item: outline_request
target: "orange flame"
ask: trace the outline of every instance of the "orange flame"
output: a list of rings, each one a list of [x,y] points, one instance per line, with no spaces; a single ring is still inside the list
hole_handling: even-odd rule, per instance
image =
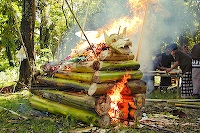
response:
[[[87,31],[88,35],[87,33],[86,35],[90,43],[94,43],[91,45],[94,45],[100,43],[105,43],[103,31],[107,30],[106,31],[106,33],[109,35],[116,33],[119,33],[119,28],[124,29],[125,27],[127,28],[126,33],[127,31],[127,35],[135,35],[139,30],[143,23],[145,16],[145,12],[147,9],[148,4],[152,3],[150,4],[158,5],[158,3],[156,3],[156,0],[128,0],[127,5],[130,9],[130,14],[127,18],[127,16],[122,17],[117,20],[113,21],[108,24],[104,25],[101,29],[100,27],[97,32]],[[75,49],[82,49],[87,47],[88,46],[88,42],[85,41],[78,45]],[[72,52],[72,55],[77,54]],[[80,51],[78,54],[82,54]],[[91,54],[90,56],[92,56]]]
[[[131,77],[128,72],[123,76],[122,80],[115,85],[108,94],[108,95],[111,99],[111,108],[108,113],[110,117],[116,119],[114,118],[118,119],[120,114],[120,111],[117,104],[120,102],[123,102],[121,98],[122,98],[122,97],[121,93],[124,88],[126,88],[126,86],[127,80],[131,78]]]

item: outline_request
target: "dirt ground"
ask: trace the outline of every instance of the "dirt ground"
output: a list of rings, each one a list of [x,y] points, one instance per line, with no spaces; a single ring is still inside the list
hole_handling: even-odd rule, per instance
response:
[[[198,132],[200,133],[200,108],[189,107],[178,107],[173,104],[170,104],[166,102],[147,102],[145,107],[142,109],[143,115],[143,117],[141,121],[140,122],[145,125],[149,128],[154,128],[155,130],[159,130],[163,132],[176,132],[180,133],[187,132]],[[144,119],[144,114],[147,114],[147,117],[145,118]]]
[[[177,107],[173,104],[170,104],[165,101],[152,101],[148,102],[147,100],[145,107],[141,108],[142,113],[142,117],[139,121],[138,126],[137,127],[125,126],[122,125],[107,129],[103,129],[95,127],[82,128],[71,131],[71,133],[100,133],[110,133],[114,132],[121,133],[138,133],[142,132],[147,133],[147,132],[156,133],[200,133],[200,109],[198,108],[181,107]]]

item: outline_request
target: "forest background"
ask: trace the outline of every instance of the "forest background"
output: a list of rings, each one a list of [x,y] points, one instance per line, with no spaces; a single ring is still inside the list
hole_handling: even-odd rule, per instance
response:
[[[1,0],[0,5],[0,66],[0,76],[1,80],[0,82],[1,88],[4,86],[9,86],[9,84],[13,84],[13,81],[17,81],[17,87],[18,89],[31,87],[33,76],[33,69],[40,69],[40,66],[46,62],[63,60],[69,54],[71,50],[81,39],[75,35],[80,30],[74,17],[66,4],[66,0],[62,0],[58,1],[52,0]],[[137,33],[131,37],[135,47],[133,51],[136,53],[139,42],[143,35],[143,41],[139,61],[142,67],[144,66],[144,62],[154,59],[156,53],[160,53],[164,51],[164,47],[168,44],[174,42],[178,43],[180,47],[186,45],[192,48],[192,46],[200,41],[200,24],[199,26],[200,18],[200,2],[196,0],[162,1],[164,0],[146,0],[149,4],[146,19],[144,17],[145,25],[139,27]],[[128,15],[130,12],[125,0],[108,0],[110,1],[102,0],[68,0],[74,14],[84,30],[89,31],[95,31],[115,19],[119,18],[124,15]],[[25,48],[27,58],[23,60],[19,60],[16,56],[21,47]],[[169,14],[165,14],[163,15],[161,11],[154,11],[152,7],[155,3],[161,5],[162,10],[167,10]],[[145,33],[141,34],[142,28]],[[145,53],[151,55],[146,57]],[[122,14],[121,10],[125,11]]]

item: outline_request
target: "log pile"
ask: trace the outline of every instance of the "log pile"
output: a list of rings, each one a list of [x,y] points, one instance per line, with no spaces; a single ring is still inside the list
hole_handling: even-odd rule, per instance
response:
[[[104,47],[94,49],[96,50],[98,59],[93,59],[77,58],[77,53],[72,55],[76,55],[76,57],[68,60],[51,65],[47,64],[43,67],[44,76],[37,76],[37,87],[32,87],[31,91],[33,95],[29,100],[32,107],[40,110],[44,110],[53,113],[64,115],[71,116],[81,121],[99,126],[105,127],[118,122],[128,123],[131,122],[135,122],[142,118],[140,109],[144,106],[145,102],[146,84],[142,79],[142,72],[139,70],[140,66],[139,62],[133,60],[134,56],[128,48],[131,44],[129,40],[125,39],[125,28],[123,33],[119,35],[117,34],[109,36],[105,33],[105,38],[106,44],[98,44]],[[115,97],[119,97],[118,101],[115,101]],[[114,44],[118,41],[119,45]],[[90,50],[81,50],[87,52]]]

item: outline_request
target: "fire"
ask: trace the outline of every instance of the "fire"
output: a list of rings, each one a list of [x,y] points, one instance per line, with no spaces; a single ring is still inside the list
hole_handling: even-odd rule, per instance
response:
[[[156,0],[129,0],[127,3],[127,5],[130,9],[130,14],[127,18],[127,16],[124,16],[118,19],[119,20],[112,21],[108,24],[104,25],[101,29],[100,27],[97,31],[85,31],[85,34],[91,44],[95,47],[96,44],[101,43],[105,43],[104,36],[104,34],[103,34],[105,30],[109,35],[115,33],[119,33],[121,28],[122,29],[127,28],[127,35],[134,35],[138,32],[144,21],[145,15],[145,11],[147,10],[148,4],[153,3],[151,4],[157,5]],[[76,53],[75,54],[72,50],[72,55],[82,54],[81,51],[82,53],[81,49],[87,48],[89,46],[87,41],[86,41],[79,43],[75,49],[76,49],[80,52]],[[75,34],[84,39],[85,39],[81,33],[82,32],[78,32]],[[93,52],[88,52],[88,55],[89,53],[91,58],[92,56]]]
[[[111,119],[112,117],[114,121],[118,119],[120,115],[120,111],[118,107],[118,103],[123,102],[122,100],[122,96],[121,93],[123,90],[124,89],[128,89],[126,85],[128,79],[132,78],[131,77],[128,73],[128,71],[124,76],[121,81],[116,84],[107,95],[110,97],[111,101],[111,108],[108,113]]]

